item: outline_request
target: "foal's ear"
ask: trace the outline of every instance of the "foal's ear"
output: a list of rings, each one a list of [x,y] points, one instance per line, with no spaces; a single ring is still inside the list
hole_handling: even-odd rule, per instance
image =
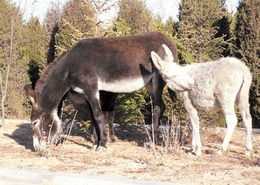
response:
[[[172,53],[168,46],[164,44],[162,44],[162,46],[165,52],[165,56],[164,61],[167,62],[173,62],[174,60],[173,54]]]
[[[30,100],[33,106],[34,105],[36,104],[36,99],[35,94],[33,89],[27,85],[26,86],[25,84],[24,89]]]
[[[163,69],[164,65],[162,60],[159,55],[157,55],[153,50],[151,53],[151,57],[153,62],[155,66],[159,71]]]

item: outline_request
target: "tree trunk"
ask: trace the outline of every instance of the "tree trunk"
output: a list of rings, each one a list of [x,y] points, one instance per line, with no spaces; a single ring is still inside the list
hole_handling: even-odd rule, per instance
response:
[[[4,88],[3,86],[3,82],[2,77],[0,77],[1,79],[0,78],[1,88],[1,96],[2,94],[1,101],[1,118],[2,116],[1,121],[2,119],[0,126],[4,126],[5,124],[5,104],[7,95],[8,85],[9,76],[10,72],[10,68],[12,61],[13,57],[12,59],[13,41],[14,24],[14,20],[12,18],[11,25],[11,35],[10,50],[9,57],[10,57],[8,62],[7,63],[7,67],[6,72]]]

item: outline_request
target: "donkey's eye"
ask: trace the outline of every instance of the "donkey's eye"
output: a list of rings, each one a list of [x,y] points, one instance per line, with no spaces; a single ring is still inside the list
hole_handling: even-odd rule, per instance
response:
[[[36,120],[37,121],[33,121],[32,124],[34,127],[36,125],[38,121]]]

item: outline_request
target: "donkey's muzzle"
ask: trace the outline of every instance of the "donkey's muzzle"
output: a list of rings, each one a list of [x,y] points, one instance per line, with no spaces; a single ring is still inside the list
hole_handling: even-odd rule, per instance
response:
[[[38,137],[34,136],[33,137],[33,145],[35,152],[39,152],[41,154],[45,153],[47,150],[47,141],[44,139],[39,139]]]

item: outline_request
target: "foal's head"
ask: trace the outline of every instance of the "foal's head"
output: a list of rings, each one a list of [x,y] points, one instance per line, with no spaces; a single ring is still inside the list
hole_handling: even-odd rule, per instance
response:
[[[30,87],[26,86],[25,85],[25,90],[32,104],[31,120],[31,124],[33,131],[33,144],[35,151],[44,152],[45,152],[47,148],[47,144],[51,143],[55,139],[54,135],[55,136],[59,133],[61,122],[60,124],[60,120],[57,115],[57,112],[49,112],[49,111],[42,108],[41,103],[39,97]]]
[[[162,59],[158,54],[153,51],[151,53],[151,57],[153,62],[155,66],[158,70],[163,79],[166,83],[169,88],[175,91],[179,92],[191,89],[194,83],[194,80],[187,74],[183,68],[176,63],[174,62],[174,58],[171,51],[167,46],[163,44],[162,47],[164,49],[165,57]]]

